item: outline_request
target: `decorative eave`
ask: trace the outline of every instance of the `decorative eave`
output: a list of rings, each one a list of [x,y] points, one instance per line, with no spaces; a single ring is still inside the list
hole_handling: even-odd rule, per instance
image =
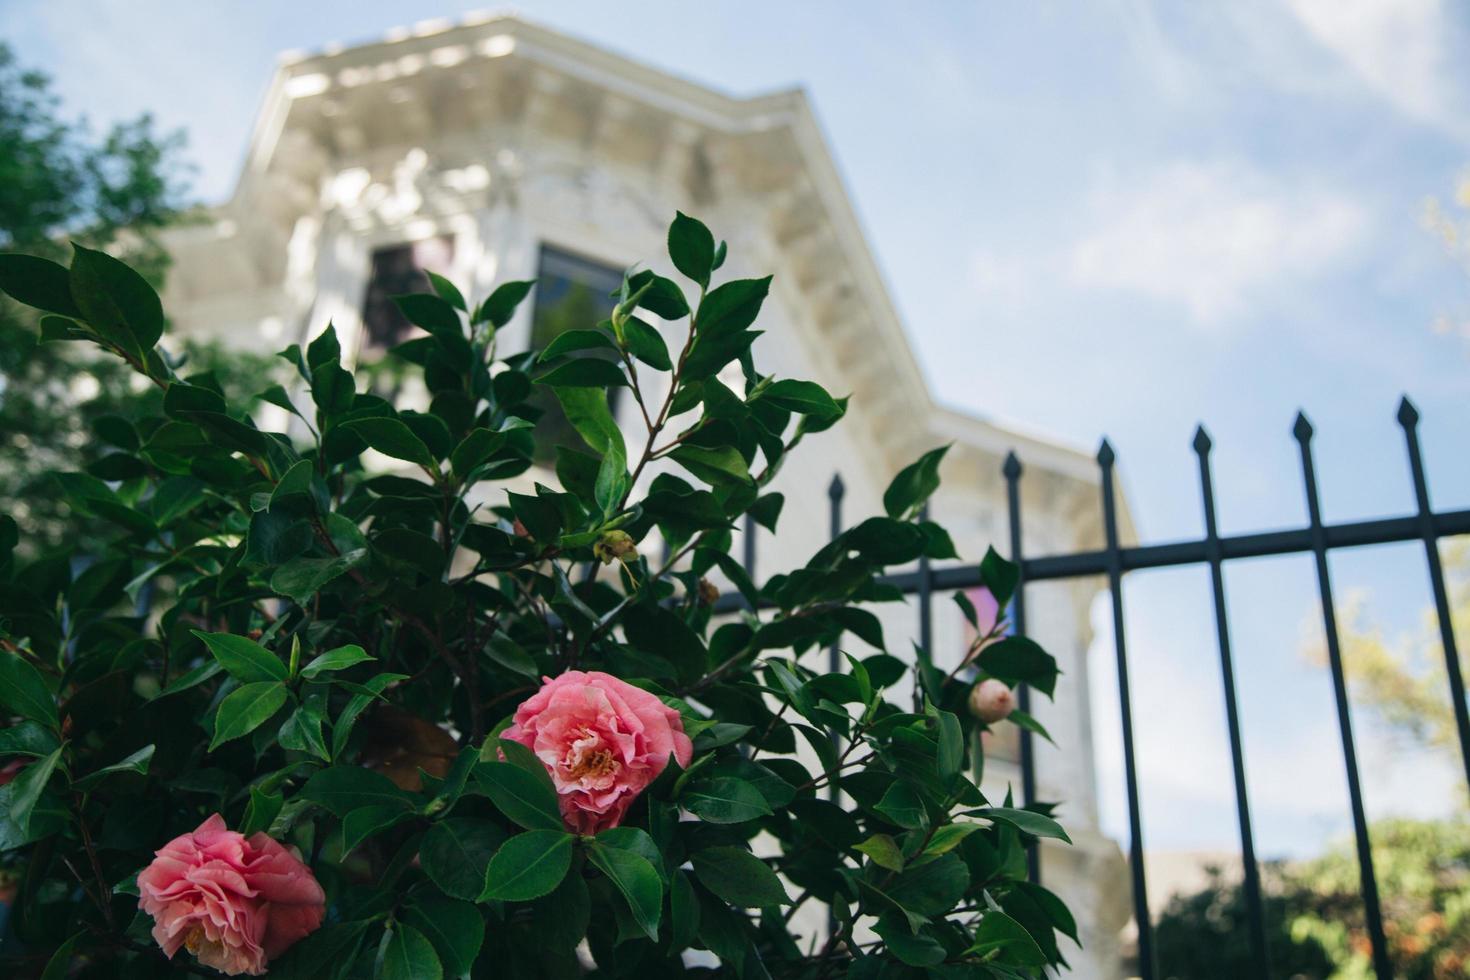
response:
[[[476,165],[489,176],[471,191],[453,187],[446,200],[481,207],[523,178],[516,163],[485,160],[486,134],[514,153],[517,132],[561,138],[590,171],[596,163],[636,176],[619,189],[630,199],[647,187],[672,183],[683,190],[676,204],[716,216],[723,207],[769,215],[762,241],[738,243],[783,270],[780,287],[800,291],[801,336],[837,394],[854,394],[853,422],[864,430],[863,449],[876,473],[894,472],[925,448],[952,439],[979,450],[1019,447],[1027,464],[1081,485],[1096,485],[1085,458],[1049,442],[936,407],[810,103],[799,89],[739,99],[510,15],[485,15],[394,30],[380,41],[283,57],[253,131],[251,147],[232,199],[219,212],[255,234],[273,236],[280,246],[257,254],[283,254],[296,219],[322,207],[332,178],[348,164],[387,172],[409,148],[434,140],[442,170]],[[276,270],[266,269],[260,285],[272,283]]]

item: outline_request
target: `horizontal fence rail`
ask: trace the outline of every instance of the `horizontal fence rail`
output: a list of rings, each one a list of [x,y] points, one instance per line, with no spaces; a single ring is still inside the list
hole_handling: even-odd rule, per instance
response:
[[[1123,583],[1126,572],[1189,565],[1209,567],[1239,832],[1253,976],[1269,978],[1262,894],[1254,844],[1224,586],[1223,564],[1240,559],[1299,554],[1313,556],[1329,660],[1373,968],[1377,980],[1393,978],[1363,802],[1328,559],[1332,550],[1393,543],[1423,542],[1466,780],[1470,784],[1470,715],[1438,545],[1440,538],[1470,534],[1470,510],[1434,512],[1430,506],[1425,469],[1417,434],[1419,413],[1405,396],[1396,415],[1403,430],[1417,509],[1412,516],[1324,524],[1311,445],[1314,430],[1304,414],[1298,413],[1292,432],[1299,446],[1309,524],[1301,528],[1223,536],[1219,535],[1209,454],[1214,445],[1202,425],[1192,441],[1198,462],[1205,535],[1195,540],[1126,547],[1119,542],[1114,484],[1115,452],[1105,439],[1097,455],[1105,548],[1069,554],[1029,557],[1022,551],[1021,462],[1012,451],[1001,468],[1007,487],[1010,554],[1022,572],[1010,613],[1016,633],[1026,634],[1026,586],[1036,582],[1106,576],[1110,593],[1114,647],[1117,665],[1130,835],[1129,860],[1138,943],[1138,973],[1145,980],[1158,977],[1147,891],[1123,610]],[[921,644],[932,652],[932,596],[982,586],[978,565],[934,568],[923,558],[915,570],[884,576],[881,581],[917,598],[917,626]],[[1020,731],[1021,792],[1027,805],[1036,801],[1035,759],[1031,732]],[[836,476],[828,490],[831,537],[841,532],[844,485]],[[717,612],[733,612],[748,606],[739,594],[720,597]],[[754,526],[747,526],[744,556],[748,572],[754,568]],[[1040,879],[1039,853],[1032,847],[1027,862],[1033,880]],[[1017,697],[1022,710],[1030,711],[1029,691],[1023,686]],[[838,649],[829,650],[830,667],[839,669]]]

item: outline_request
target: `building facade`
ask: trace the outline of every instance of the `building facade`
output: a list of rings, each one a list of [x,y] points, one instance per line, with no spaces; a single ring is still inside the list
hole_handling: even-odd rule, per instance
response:
[[[676,209],[698,216],[730,245],[725,277],[776,274],[755,353],[764,371],[816,380],[835,394],[853,395],[843,423],[809,440],[787,461],[772,488],[787,496],[778,535],[759,535],[753,552],[760,576],[801,565],[827,539],[829,482],[841,475],[848,522],[881,512],[881,492],[898,469],[937,445],[952,443],[930,511],[950,529],[960,554],[972,561],[1009,539],[1001,459],[1013,448],[1025,464],[1026,548],[1032,554],[1073,550],[1098,543],[1096,468],[1086,454],[934,404],[807,101],[799,90],[735,99],[518,19],[489,17],[396,32],[380,42],[284,59],[256,123],[238,188],[207,222],[177,230],[169,241],[176,260],[165,299],[176,329],[245,349],[275,351],[335,324],[347,359],[402,403],[420,398],[411,380],[373,374],[382,353],[410,330],[387,298],[424,287],[422,269],[439,272],[475,298],[508,279],[538,279],[537,292],[498,337],[507,352],[542,345],[563,328],[594,324],[626,267],[640,263],[666,273],[664,234]],[[1038,745],[1039,796],[1063,802],[1059,815],[1077,843],[1043,850],[1043,877],[1076,911],[1085,948],[1068,956],[1078,977],[1118,976],[1118,932],[1129,915],[1126,878],[1118,847],[1098,832],[1086,655],[1095,585],[1037,585],[1028,594],[1028,625],[1064,670],[1054,700],[1034,707],[1060,748]],[[956,664],[968,641],[957,606],[935,604],[935,661]],[[1018,779],[1013,737],[998,732],[986,769],[985,790],[999,797]],[[881,611],[890,650],[904,652],[917,631],[913,611],[893,606]],[[641,445],[635,406],[615,405],[631,445]]]

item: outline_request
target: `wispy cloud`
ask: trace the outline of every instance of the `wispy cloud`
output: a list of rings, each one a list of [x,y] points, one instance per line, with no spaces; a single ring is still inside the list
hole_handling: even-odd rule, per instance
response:
[[[1288,8],[1315,41],[1341,58],[1364,82],[1405,113],[1470,143],[1470,71],[1463,46],[1470,40],[1463,4],[1436,0],[1287,0]]]
[[[1128,291],[1183,307],[1199,325],[1214,325],[1247,310],[1252,300],[1268,290],[1325,273],[1364,240],[1370,221],[1366,209],[1354,198],[1269,175],[1241,162],[1175,162],[1126,181],[1109,179],[1091,197],[1092,227],[1072,248],[1067,261],[1073,283],[1082,287]]]

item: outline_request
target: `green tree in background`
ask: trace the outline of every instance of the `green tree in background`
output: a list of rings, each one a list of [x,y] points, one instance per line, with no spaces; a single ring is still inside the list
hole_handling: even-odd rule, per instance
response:
[[[11,50],[0,43],[0,251],[22,251],[67,261],[70,241],[118,253],[159,287],[169,264],[159,233],[168,225],[186,217],[186,167],[182,160],[183,134],[159,132],[150,116],[118,124],[98,139],[82,121],[65,118],[47,75],[21,67]],[[137,385],[126,365],[79,344],[38,343],[35,314],[0,295],[0,511],[16,518],[30,547],[54,548],[87,533],[55,493],[27,492],[30,476],[50,470],[76,470],[96,465],[104,448],[86,420],[113,417],[133,418],[156,413],[160,397],[151,385]],[[252,358],[223,360],[207,347],[188,344],[173,354],[190,359],[195,369],[215,369],[226,388]],[[95,475],[114,480],[137,475],[103,470]]]
[[[1376,822],[1371,829],[1375,870],[1383,900],[1386,938],[1397,975],[1405,980],[1449,980],[1466,976],[1470,966],[1470,825],[1463,821],[1423,821],[1396,819]],[[1355,852],[1350,840],[1343,840],[1321,856],[1304,862],[1271,863],[1262,868],[1270,965],[1272,976],[1343,980],[1369,980],[1373,975]],[[1216,872],[1209,886],[1194,895],[1174,897],[1159,922],[1156,932],[1162,976],[1182,980],[1251,977],[1245,906],[1242,888]]]

